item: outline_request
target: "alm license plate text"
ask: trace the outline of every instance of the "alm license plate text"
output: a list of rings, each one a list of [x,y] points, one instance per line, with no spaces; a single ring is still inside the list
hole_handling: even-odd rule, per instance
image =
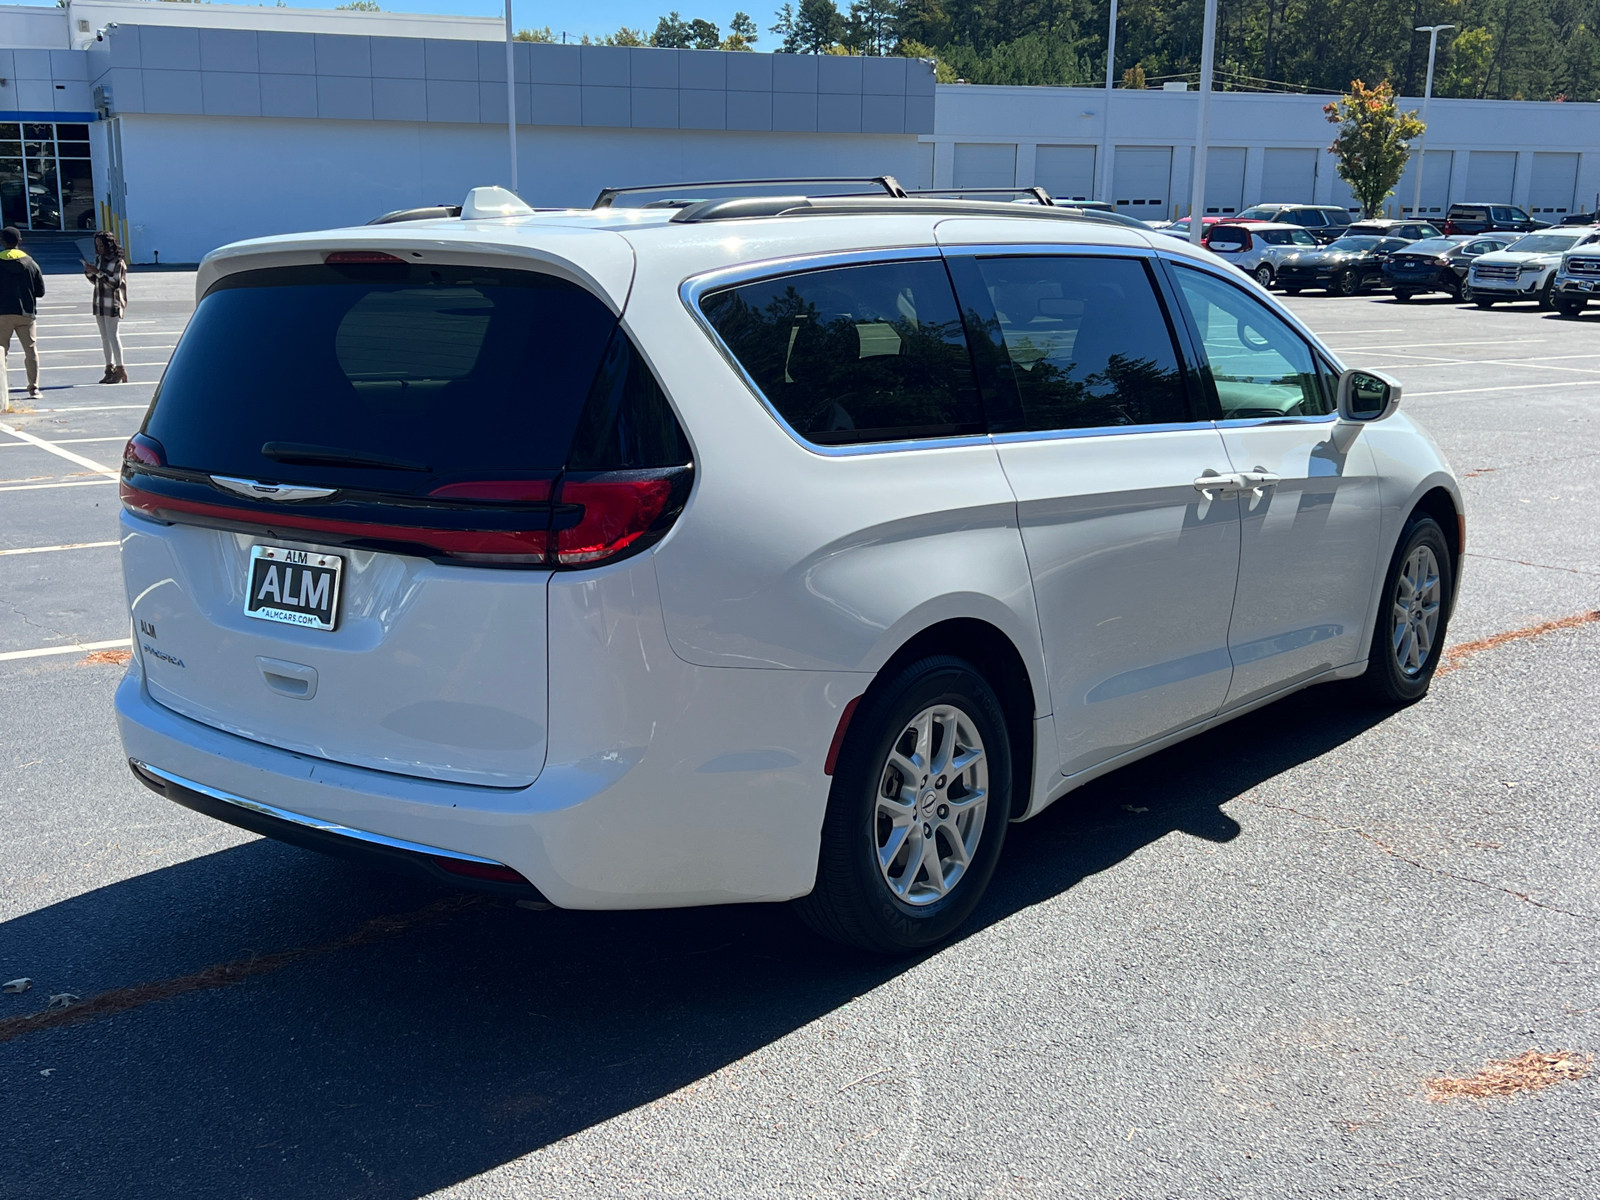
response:
[[[342,574],[342,559],[337,556],[279,547],[257,545],[251,551],[249,588],[244,611],[248,616],[322,630],[332,630],[336,624]]]

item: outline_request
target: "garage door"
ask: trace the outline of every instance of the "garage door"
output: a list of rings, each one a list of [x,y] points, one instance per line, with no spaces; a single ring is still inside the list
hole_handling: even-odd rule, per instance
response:
[[[1314,195],[1317,151],[1313,149],[1291,148],[1267,148],[1264,152],[1260,203],[1311,203]]]
[[[1510,152],[1475,151],[1470,153],[1467,169],[1467,188],[1462,202],[1473,204],[1510,204],[1512,200],[1516,166],[1516,153]]]
[[[1038,145],[1036,151],[1035,184],[1044,188],[1052,197],[1070,200],[1087,200],[1094,197],[1096,161],[1096,146]]]
[[[979,188],[986,187],[1009,188],[1016,186],[1016,146],[1012,144],[978,143],[956,143],[954,147],[952,185],[957,188]]]
[[[1208,215],[1229,215],[1242,211],[1243,186],[1246,152],[1245,148],[1225,147],[1210,147],[1207,154],[1205,202],[1205,210]]]
[[[1426,219],[1436,216],[1442,218],[1449,205],[1451,171],[1453,167],[1453,152],[1448,150],[1427,150],[1419,217]],[[1410,215],[1415,193],[1418,156],[1413,154],[1387,207],[1394,207],[1403,215]]]
[[[1533,158],[1530,193],[1530,212],[1548,219],[1567,213],[1574,208],[1575,190],[1579,158],[1578,153],[1534,153]]]
[[[1162,219],[1169,215],[1172,148],[1168,147],[1117,147],[1114,158],[1114,197],[1116,210],[1147,220]]]

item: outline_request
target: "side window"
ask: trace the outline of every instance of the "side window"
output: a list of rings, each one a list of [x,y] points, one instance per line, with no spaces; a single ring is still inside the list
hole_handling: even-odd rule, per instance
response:
[[[751,283],[711,294],[702,300],[702,311],[771,404],[798,434],[817,444],[834,445],[983,433],[984,423],[962,326],[944,264],[939,261],[910,261],[824,269]]]
[[[1324,214],[1316,210],[1299,210],[1290,217],[1293,223],[1310,228],[1323,227],[1326,223]]]
[[[1331,401],[1320,388],[1310,347],[1292,328],[1267,307],[1226,282],[1200,271],[1175,265],[1179,288],[1203,345],[1220,404],[1222,419],[1265,418],[1324,415],[1332,410]]]
[[[979,285],[986,291],[1016,386],[1020,411],[991,413],[990,426],[994,432],[1039,431],[1177,423],[1191,420],[1174,340],[1145,262],[1139,259],[1062,256],[980,258],[973,260]]]
[[[1306,246],[1315,246],[1316,242],[1315,238],[1307,232],[1303,230],[1295,230],[1290,233],[1289,237],[1295,245]]]
[[[1248,232],[1240,228],[1234,227],[1219,227],[1213,229],[1209,236],[1209,243],[1217,248],[1225,247],[1230,250],[1236,250],[1248,247],[1250,240],[1250,236]]]

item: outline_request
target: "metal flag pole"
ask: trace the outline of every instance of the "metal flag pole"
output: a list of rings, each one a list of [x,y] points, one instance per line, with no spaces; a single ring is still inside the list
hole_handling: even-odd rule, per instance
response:
[[[1445,24],[1428,27],[1417,27],[1416,31],[1430,33],[1430,43],[1426,79],[1424,103],[1422,113],[1423,131],[1419,141],[1412,211],[1414,219],[1420,219],[1420,203],[1422,191],[1428,113],[1434,72],[1436,48],[1439,33],[1445,30],[1455,29],[1454,25]]]
[[[512,0],[505,0],[505,22],[508,122],[510,158],[510,189],[514,194],[519,192],[517,138],[517,126],[515,96],[514,38]]]
[[[1192,245],[1199,245],[1203,238],[1210,96],[1211,97],[1218,0],[1206,0],[1199,86],[1200,90],[1196,140],[1192,161],[1192,182],[1189,221],[1189,239]]]
[[[1110,122],[1111,103],[1115,80],[1114,75],[1118,0],[1111,0],[1110,7],[1106,76],[1106,92],[1103,108],[1103,127],[1098,175],[1100,184],[1096,191],[1097,199],[1111,203],[1113,183]]]

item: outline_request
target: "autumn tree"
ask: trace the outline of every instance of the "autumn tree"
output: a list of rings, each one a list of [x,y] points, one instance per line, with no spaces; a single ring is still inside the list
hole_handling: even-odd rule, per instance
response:
[[[1323,107],[1329,122],[1341,127],[1329,151],[1336,157],[1336,170],[1361,204],[1364,217],[1374,217],[1399,182],[1411,153],[1410,142],[1420,136],[1425,128],[1414,112],[1400,113],[1391,85],[1386,81],[1370,89],[1359,79],[1352,81],[1349,92],[1340,99]]]

